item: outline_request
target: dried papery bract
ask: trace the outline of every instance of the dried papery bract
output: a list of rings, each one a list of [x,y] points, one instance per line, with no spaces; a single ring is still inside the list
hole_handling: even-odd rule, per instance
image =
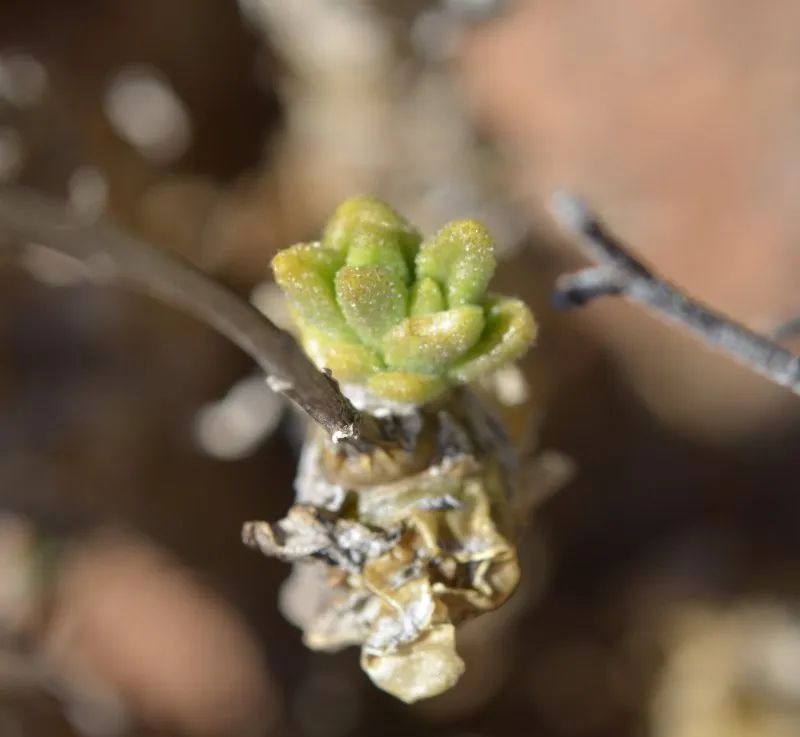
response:
[[[353,483],[349,466],[332,452],[322,432],[314,432],[306,445],[297,482],[297,502],[284,519],[273,525],[261,521],[245,527],[245,540],[267,554],[302,565],[324,568],[314,580],[315,605],[304,602],[286,612],[294,620],[302,619],[306,644],[315,649],[334,650],[351,645],[362,646],[362,667],[379,687],[408,702],[429,697],[454,685],[464,668],[455,648],[455,624],[500,605],[511,595],[519,579],[513,515],[509,501],[509,469],[477,443],[475,423],[484,422],[484,417],[465,415],[455,401],[423,420],[438,425],[431,462],[422,471],[406,474],[391,468],[391,459],[383,458],[379,472],[369,485]],[[396,479],[381,482],[380,475]]]
[[[385,203],[361,196],[345,202],[332,217],[320,242],[296,245],[278,254],[273,262],[276,280],[287,295],[302,345],[320,369],[330,370],[359,408],[382,415],[397,412],[405,444],[387,444],[361,454],[344,453],[317,427],[309,434],[296,483],[296,503],[279,523],[253,522],[244,527],[244,540],[267,554],[296,564],[284,595],[284,612],[303,628],[307,646],[324,650],[360,645],[362,667],[376,685],[408,703],[433,696],[455,685],[465,667],[456,650],[455,625],[500,605],[513,593],[519,578],[516,506],[525,507],[520,494],[514,495],[515,467],[513,452],[500,424],[463,384],[482,377],[526,352],[536,329],[529,311],[520,300],[485,294],[495,266],[491,236],[478,221],[451,222],[426,241]]]

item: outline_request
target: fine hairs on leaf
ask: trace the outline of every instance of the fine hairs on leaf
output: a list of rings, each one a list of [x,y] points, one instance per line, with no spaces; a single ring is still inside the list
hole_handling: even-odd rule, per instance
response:
[[[486,293],[495,268],[494,241],[484,225],[474,220],[458,220],[444,225],[439,231],[424,239],[404,218],[378,199],[363,196],[350,198],[335,210],[319,242],[297,244],[279,252],[272,262],[277,283],[286,294],[303,347],[319,368],[329,368],[340,383],[359,386],[382,401],[421,405],[445,396],[453,387],[477,379],[520,357],[532,344],[536,330],[532,314],[521,300]]]
[[[689,330],[710,347],[728,355],[740,363],[777,384],[800,395],[800,357],[775,342],[692,298],[654,273],[606,229],[602,222],[578,197],[560,191],[552,199],[552,212],[559,223],[575,237],[583,252],[596,265],[574,273],[564,275],[558,280],[553,297],[556,306],[566,308],[585,305],[602,296],[621,296],[627,300],[644,306],[661,318]]]

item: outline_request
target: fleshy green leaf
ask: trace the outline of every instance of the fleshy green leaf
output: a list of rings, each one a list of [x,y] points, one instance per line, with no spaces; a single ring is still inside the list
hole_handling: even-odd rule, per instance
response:
[[[430,277],[442,285],[446,292],[448,304],[451,308],[479,302],[482,298],[495,269],[492,238],[485,226],[474,220],[453,221],[445,226],[433,237],[422,245],[416,259],[416,278]]]
[[[401,278],[388,269],[378,266],[344,266],[338,272],[335,279],[335,288],[337,300],[348,323],[363,343],[374,348],[380,348],[384,334],[404,318],[406,312],[407,290]]]
[[[520,300],[512,298],[495,297],[488,300],[486,314],[487,320],[486,329],[482,338],[469,352],[463,361],[448,372],[450,378],[459,382],[468,382],[497,369],[502,365],[521,357],[531,345],[536,335],[536,326],[528,307]]]
[[[410,298],[409,314],[412,316],[424,315],[440,311],[446,309],[445,301],[440,288],[436,282],[432,279],[425,277],[416,282],[412,288]]]
[[[409,372],[396,372],[388,371],[371,374],[367,382],[367,387],[373,394],[395,401],[420,403],[430,401],[445,391],[449,383],[441,377]]]
[[[273,261],[276,280],[286,294],[305,349],[317,366],[331,369],[337,379],[364,384],[375,394],[400,401],[424,402],[436,397],[452,384],[471,381],[522,355],[534,338],[535,324],[525,305],[516,299],[486,298],[484,293],[495,268],[492,239],[484,226],[473,220],[451,222],[421,246],[419,233],[386,204],[368,197],[355,197],[342,204],[330,220],[320,244],[298,244],[278,254]]]
[[[483,310],[476,306],[465,306],[449,310],[407,318],[390,330],[383,339],[384,359],[389,367],[405,371],[418,371],[424,373],[437,373],[445,370],[455,360],[464,355],[479,338],[484,326]]]
[[[421,239],[418,231],[388,205],[372,197],[360,196],[348,199],[338,207],[325,229],[322,240],[324,246],[346,254],[350,250],[354,237],[367,226],[393,232],[396,244],[399,248],[409,269],[413,266],[414,261]],[[354,263],[350,265],[363,265]]]
[[[411,272],[398,242],[398,230],[370,223],[360,223],[353,231],[346,259],[347,265],[355,267],[368,266],[379,266],[391,272],[405,284],[411,283]]]
[[[330,369],[336,379],[343,382],[357,382],[364,381],[377,372],[383,370],[384,366],[378,355],[366,347],[362,345],[333,340],[313,329],[305,328],[302,332],[302,342],[304,350],[318,368],[323,369]]]
[[[329,335],[338,337],[345,340],[352,340],[356,338],[347,326],[336,299],[333,283],[336,271],[343,263],[343,257],[334,251],[322,248],[318,243],[296,245],[279,252],[272,260],[272,267],[276,281],[287,296],[291,307],[305,322]]]

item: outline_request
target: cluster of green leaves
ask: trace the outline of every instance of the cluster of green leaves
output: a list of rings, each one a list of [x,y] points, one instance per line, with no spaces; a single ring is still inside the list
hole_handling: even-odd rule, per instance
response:
[[[529,310],[520,300],[485,294],[495,268],[492,238],[483,224],[473,220],[452,221],[424,243],[418,232],[385,203],[364,196],[344,201],[327,224],[321,242],[297,244],[278,253],[272,263],[276,280],[287,296],[305,350],[320,368],[328,368],[340,382],[364,384],[373,394],[397,401],[420,402],[430,401],[454,384],[469,382],[524,354],[535,336],[535,325]]]

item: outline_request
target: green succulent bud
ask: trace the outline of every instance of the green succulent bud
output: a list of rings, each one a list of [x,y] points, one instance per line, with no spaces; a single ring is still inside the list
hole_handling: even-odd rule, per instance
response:
[[[286,295],[305,350],[320,368],[328,368],[340,382],[363,384],[374,394],[392,400],[417,403],[432,400],[455,384],[470,382],[523,355],[535,337],[535,324],[527,307],[519,300],[485,294],[495,268],[492,238],[483,224],[472,220],[452,221],[424,243],[417,231],[387,205],[369,197],[356,197],[342,203],[326,226],[321,242],[298,244],[278,253],[272,263],[276,280]]]

